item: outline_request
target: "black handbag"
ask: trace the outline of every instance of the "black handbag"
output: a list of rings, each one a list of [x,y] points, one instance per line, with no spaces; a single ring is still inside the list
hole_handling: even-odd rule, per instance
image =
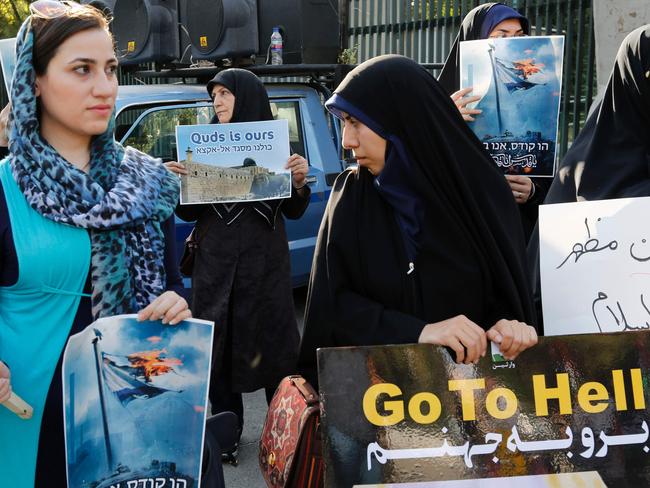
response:
[[[196,251],[198,248],[199,243],[196,234],[196,225],[185,240],[183,253],[179,263],[179,268],[182,275],[186,277],[192,277],[194,266]]]

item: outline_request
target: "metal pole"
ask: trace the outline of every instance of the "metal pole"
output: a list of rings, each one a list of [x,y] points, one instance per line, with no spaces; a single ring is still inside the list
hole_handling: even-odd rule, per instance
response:
[[[339,29],[339,46],[341,51],[349,47],[348,25],[349,27],[349,0],[339,0],[338,5]]]
[[[105,399],[104,394],[104,386],[103,377],[101,373],[100,351],[98,345],[99,337],[95,337],[92,342],[94,350],[99,393],[102,418],[106,453],[109,472],[113,470],[112,452],[110,442],[110,435],[108,430]]]
[[[498,126],[499,135],[503,134],[502,133],[502,125],[500,109],[499,90],[495,62],[493,55],[493,49],[491,46],[488,51],[490,58],[492,66],[493,75],[495,92],[496,102],[496,107]]]

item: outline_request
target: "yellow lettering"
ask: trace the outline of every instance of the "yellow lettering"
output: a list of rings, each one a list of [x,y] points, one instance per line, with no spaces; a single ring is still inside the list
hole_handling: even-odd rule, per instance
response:
[[[598,382],[589,382],[582,385],[579,389],[577,397],[580,407],[587,413],[599,413],[604,411],[608,406],[609,395],[607,390],[604,385]],[[595,402],[601,402],[599,403],[593,403]]]
[[[567,373],[560,373],[556,375],[558,387],[554,388],[546,388],[545,375],[533,375],[533,387],[535,400],[536,416],[548,416],[548,399],[558,399],[560,410],[560,414],[572,414],[572,408],[570,395],[569,378]]]
[[[449,380],[448,385],[449,391],[461,391],[461,400],[463,420],[468,421],[476,420],[475,404],[473,391],[477,389],[485,389],[485,380],[481,378],[482,379],[471,379]]]
[[[643,387],[643,382],[640,368],[630,369],[630,374],[632,382],[632,389],[634,401],[634,405],[635,409],[640,410],[645,409],[645,401]]]
[[[378,412],[377,403],[380,395],[387,395],[392,398],[403,394],[398,386],[390,383],[382,383],[371,386],[365,393],[363,399],[363,410],[366,417],[369,422],[377,426],[388,426],[396,424],[404,419],[404,406],[403,401],[385,401],[383,405],[385,410],[390,414],[382,415]]]
[[[507,419],[514,415],[517,409],[518,401],[514,393],[510,389],[504,388],[495,388],[489,392],[486,398],[486,410],[491,416],[497,419]],[[503,398],[505,403],[504,409],[499,409],[498,402],[499,398]]]
[[[627,401],[624,383],[624,378],[622,370],[613,370],[612,373],[615,403],[617,411],[623,411],[627,410]]]
[[[408,411],[411,418],[416,422],[420,424],[427,424],[435,422],[440,416],[442,408],[441,403],[438,397],[432,393],[422,392],[414,395],[409,402],[408,407]],[[429,413],[425,415],[422,412],[422,403],[427,403],[429,407]]]

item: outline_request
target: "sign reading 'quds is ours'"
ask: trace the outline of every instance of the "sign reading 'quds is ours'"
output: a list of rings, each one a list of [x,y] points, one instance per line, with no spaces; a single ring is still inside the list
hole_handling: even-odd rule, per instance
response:
[[[603,334],[541,338],[538,345],[520,355],[516,361],[494,363],[491,358],[483,358],[477,366],[456,364],[446,350],[438,346],[422,345],[319,349],[319,379],[323,405],[323,432],[326,467],[326,486],[339,488],[387,483],[408,486],[415,482],[432,482],[423,486],[448,486],[438,483],[442,480],[481,480],[504,477],[529,477],[534,486],[556,486],[562,473],[588,473],[605,486],[650,486],[650,430],[647,410],[650,373],[650,332]]]

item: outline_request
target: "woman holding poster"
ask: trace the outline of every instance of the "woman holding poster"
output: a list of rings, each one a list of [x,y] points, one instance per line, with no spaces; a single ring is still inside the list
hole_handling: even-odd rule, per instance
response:
[[[243,428],[243,407],[241,393],[265,388],[269,402],[280,380],[295,370],[299,337],[294,311],[289,263],[289,252],[283,215],[290,219],[300,218],[308,207],[311,191],[306,184],[307,160],[295,153],[288,160],[286,168],[292,172],[292,198],[229,204],[178,205],[176,214],[186,221],[197,220],[195,231],[199,242],[193,269],[193,288],[192,309],[196,317],[214,321],[216,325],[213,374],[211,379],[210,396],[213,412],[232,411],[237,414]],[[253,73],[242,69],[228,69],[217,74],[207,85],[216,114],[212,122],[221,124],[273,120],[269,99],[263,84]],[[167,167],[181,174],[186,171],[181,163],[171,162]]]
[[[309,381],[316,383],[316,349],[320,347],[372,345],[421,342],[449,346],[458,362],[475,363],[486,353],[487,339],[499,343],[504,357],[511,359],[538,341],[533,322],[532,301],[526,278],[523,233],[517,231],[517,212],[507,184],[440,85],[422,66],[402,56],[381,56],[365,62],[349,73],[325,106],[344,121],[343,147],[353,150],[359,169],[346,171],[337,178],[320,228],[308,297],[299,368]]]
[[[485,3],[471,10],[465,17],[438,80],[443,87],[450,95],[466,121],[471,122],[480,115],[481,110],[468,108],[467,105],[479,100],[480,96],[471,96],[472,87],[460,89],[460,43],[466,41],[493,38],[503,38],[525,36],[530,35],[530,27],[528,19],[512,8],[500,3]],[[522,224],[527,241],[537,221],[539,204],[543,201],[550,182],[539,178],[535,180],[523,175],[505,175],[519,209]]]
[[[12,122],[8,157],[0,162],[0,403],[13,390],[35,409],[31,420],[23,420],[0,406],[0,477],[2,486],[21,488],[37,486],[66,487],[66,464],[63,425],[60,359],[69,334],[78,332],[97,318],[139,311],[139,320],[160,319],[173,325],[191,316],[186,301],[173,291],[165,291],[174,273],[165,273],[165,243],[161,226],[172,214],[179,192],[178,183],[159,161],[113,142],[114,107],[117,90],[117,61],[107,19],[95,7],[41,0],[30,4],[31,14],[19,30],[16,47],[17,63],[11,90]]]

